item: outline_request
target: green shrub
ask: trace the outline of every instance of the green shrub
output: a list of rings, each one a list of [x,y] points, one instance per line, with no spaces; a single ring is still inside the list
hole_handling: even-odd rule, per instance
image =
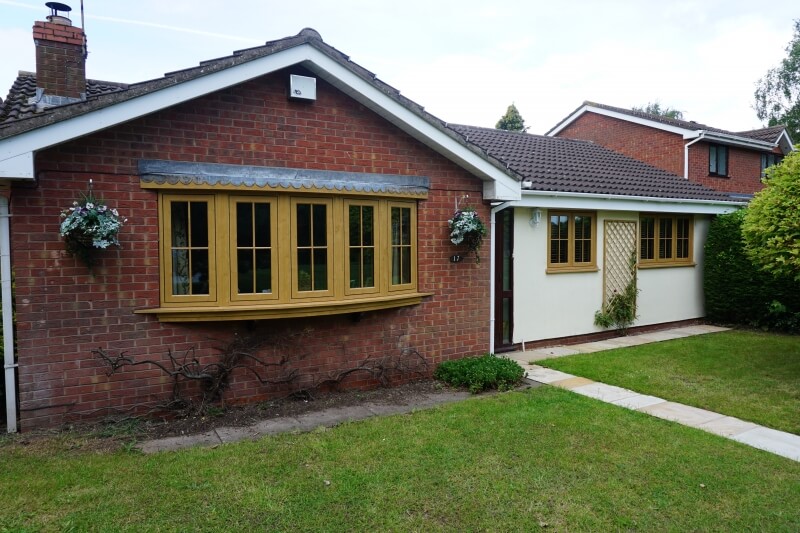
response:
[[[733,213],[716,217],[711,224],[705,246],[704,286],[707,318],[713,321],[788,331],[800,332],[800,284],[789,277],[777,277],[760,269],[751,262],[745,253],[741,227],[746,211],[741,210]]]
[[[483,356],[465,358],[441,363],[434,372],[434,378],[452,386],[467,387],[473,394],[490,389],[505,390],[510,390],[521,382],[524,376],[524,371],[520,365],[514,361],[504,357],[498,357],[488,354]]]

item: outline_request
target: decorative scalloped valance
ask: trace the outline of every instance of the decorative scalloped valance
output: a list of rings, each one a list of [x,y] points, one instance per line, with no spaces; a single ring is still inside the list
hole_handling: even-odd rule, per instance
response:
[[[429,177],[415,176],[348,172],[206,163],[197,163],[155,160],[140,160],[138,164],[141,188],[173,189],[260,190],[338,194],[396,196],[426,198],[430,187]]]

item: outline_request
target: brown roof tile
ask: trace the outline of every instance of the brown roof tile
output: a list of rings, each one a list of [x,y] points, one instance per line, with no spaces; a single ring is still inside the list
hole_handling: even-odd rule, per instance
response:
[[[705,187],[590,142],[563,138],[534,135],[487,128],[451,124],[448,126],[461,134],[470,143],[474,144],[508,165],[513,170],[532,181],[531,190],[559,192],[690,200],[733,201],[729,195]]]

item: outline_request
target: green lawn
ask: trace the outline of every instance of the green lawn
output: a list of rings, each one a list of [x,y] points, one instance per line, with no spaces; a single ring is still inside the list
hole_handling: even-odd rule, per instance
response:
[[[594,380],[733,416],[784,431],[800,434],[800,337],[747,331],[730,331],[595,353],[570,356],[542,361],[537,364]]]
[[[283,435],[252,442],[149,456],[120,452],[111,454],[85,451],[69,438],[54,439],[48,444],[23,445],[19,436],[0,445],[0,531],[75,531],[98,530],[157,531],[303,530],[307,531],[378,530],[410,531],[467,530],[522,531],[539,530],[743,531],[750,530],[800,531],[800,464],[729,440],[547,386],[532,390],[474,399],[408,415],[378,418],[302,435]]]

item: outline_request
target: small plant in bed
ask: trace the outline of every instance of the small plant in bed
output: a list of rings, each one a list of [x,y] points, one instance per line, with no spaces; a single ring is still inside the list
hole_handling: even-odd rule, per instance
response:
[[[478,357],[470,357],[441,363],[434,372],[434,378],[455,387],[466,387],[473,393],[494,389],[503,391],[512,389],[520,383],[524,376],[524,371],[518,363],[508,358],[488,354]]]

